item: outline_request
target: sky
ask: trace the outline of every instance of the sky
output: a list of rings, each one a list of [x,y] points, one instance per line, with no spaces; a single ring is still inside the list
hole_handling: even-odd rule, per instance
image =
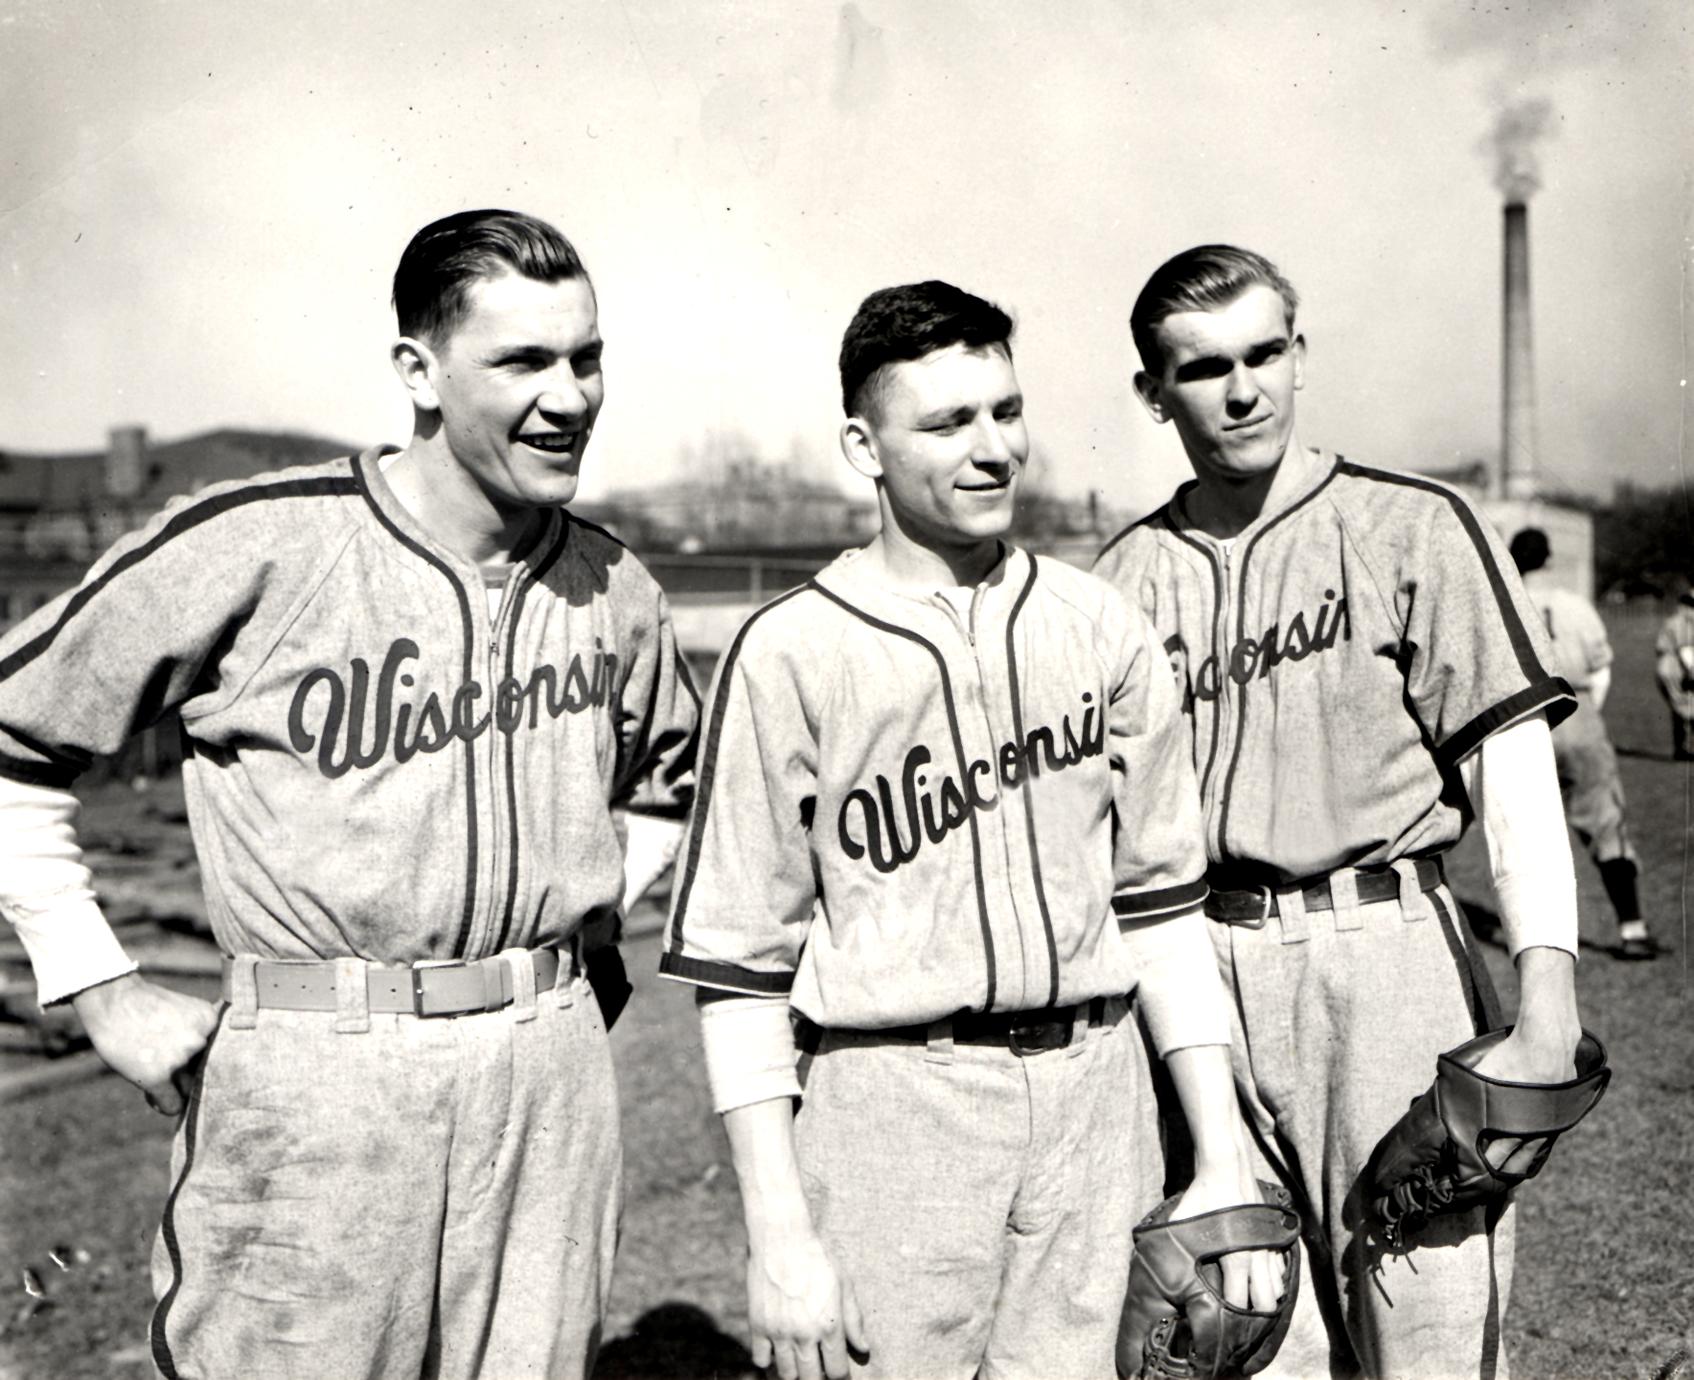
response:
[[[1151,270],[1195,242],[1236,241],[1270,255],[1299,288],[1309,356],[1300,435],[1367,463],[1422,470],[1498,454],[1500,206],[1487,139],[1502,108],[1546,102],[1530,228],[1541,473],[1549,486],[1609,495],[1614,481],[1683,484],[1694,223],[1694,11],[1679,0],[1514,0],[1509,4],[1306,0],[1197,6],[1173,0],[905,0],[804,4],[726,0],[326,2],[322,0],[0,0],[0,451],[96,449],[114,424],[141,423],[159,440],[220,426],[303,429],[358,445],[407,440],[411,416],[388,362],[392,265],[413,231],[468,206],[507,205],[552,219],[573,239],[595,277],[606,344],[607,401],[586,460],[583,497],[674,478],[724,437],[742,436],[764,455],[799,454],[851,489],[835,440],[840,414],[835,358],[843,327],[869,290],[939,276],[1000,302],[1017,318],[1016,362],[1045,485],[1139,511],[1188,473],[1172,429],[1153,425],[1133,397],[1128,308]]]

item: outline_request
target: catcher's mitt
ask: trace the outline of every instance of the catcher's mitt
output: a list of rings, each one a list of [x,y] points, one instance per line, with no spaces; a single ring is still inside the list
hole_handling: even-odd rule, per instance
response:
[[[1261,1180],[1264,1204],[1244,1204],[1173,1221],[1170,1216],[1181,1195],[1166,1200],[1134,1229],[1135,1249],[1117,1343],[1116,1360],[1119,1376],[1158,1380],[1252,1375],[1269,1364],[1288,1329],[1298,1291],[1300,1221],[1284,1188]],[[1223,1296],[1220,1258],[1234,1251],[1271,1249],[1283,1253],[1285,1269],[1282,1295],[1274,1309],[1265,1313],[1231,1306]]]
[[[1403,1250],[1406,1238],[1438,1214],[1462,1213],[1501,1196],[1540,1171],[1557,1137],[1577,1124],[1597,1103],[1611,1077],[1603,1045],[1585,1029],[1576,1052],[1576,1078],[1559,1084],[1529,1084],[1493,1079],[1475,1072],[1474,1065],[1511,1032],[1508,1027],[1475,1038],[1439,1056],[1435,1083],[1415,1100],[1373,1151],[1362,1176],[1363,1196],[1378,1234],[1390,1250]],[[1533,1147],[1526,1169],[1511,1170],[1490,1161],[1489,1146],[1509,1138]],[[1505,1163],[1522,1158],[1515,1150]]]

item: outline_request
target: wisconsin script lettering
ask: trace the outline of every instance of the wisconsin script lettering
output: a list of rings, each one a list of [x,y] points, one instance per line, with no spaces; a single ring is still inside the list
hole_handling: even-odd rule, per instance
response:
[[[404,698],[396,705],[397,693],[414,689],[417,677],[404,668],[420,656],[420,647],[408,637],[393,641],[378,672],[374,702],[367,705],[370,675],[365,658],[351,658],[347,683],[337,671],[322,666],[308,671],[298,682],[288,713],[289,740],[301,755],[316,750],[318,770],[332,780],[355,768],[366,769],[389,755],[402,765],[419,753],[436,753],[456,741],[472,741],[492,728],[509,736],[525,725],[534,730],[543,711],[552,719],[603,705],[615,693],[617,658],[595,638],[595,649],[587,667],[581,653],[573,655],[562,676],[553,664],[536,665],[525,682],[509,676],[496,685],[491,708],[478,715],[478,701],[484,699],[484,685],[474,680],[463,683],[445,697],[431,690],[419,704]]]
[[[1338,599],[1335,589],[1327,589],[1308,629],[1306,612],[1296,612],[1285,629],[1273,622],[1260,636],[1240,639],[1229,648],[1226,662],[1229,678],[1244,687],[1251,679],[1268,677],[1273,669],[1285,661],[1298,661],[1331,648],[1337,640],[1350,641],[1350,622],[1346,598]],[[1168,638],[1164,645],[1183,693],[1183,712],[1192,714],[1196,699],[1211,702],[1218,698],[1221,686],[1218,655],[1208,655],[1191,678],[1187,673],[1188,647],[1179,634]]]
[[[1010,740],[998,747],[996,764],[977,758],[968,764],[962,781],[947,773],[934,778],[925,770],[934,759],[930,749],[921,743],[909,749],[901,771],[898,804],[890,781],[878,773],[873,789],[858,787],[848,793],[837,817],[841,850],[854,861],[867,857],[878,873],[891,873],[917,856],[925,840],[936,845],[978,811],[991,811],[998,805],[1000,789],[1014,789],[1043,771],[1058,772],[1102,753],[1105,741],[1105,718],[1094,704],[1092,693],[1084,692],[1080,729],[1065,715],[1057,732],[1045,725],[1030,730],[1021,742]],[[864,840],[854,831],[855,816]]]

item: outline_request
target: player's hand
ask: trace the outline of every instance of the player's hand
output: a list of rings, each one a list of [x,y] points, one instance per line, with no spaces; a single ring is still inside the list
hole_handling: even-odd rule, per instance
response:
[[[1511,1033],[1474,1065],[1477,1073],[1494,1080],[1536,1084],[1559,1084],[1576,1077],[1575,1052],[1581,1033],[1579,1026],[1573,1038],[1557,1027],[1537,1026],[1521,1020]],[[1527,1172],[1543,1140],[1539,1138],[1523,1140],[1506,1136],[1489,1144],[1484,1152],[1491,1167],[1513,1173]]]
[[[1225,1300],[1233,1306],[1267,1313],[1274,1309],[1283,1292],[1285,1271],[1282,1256],[1275,1251],[1233,1251],[1220,1259]],[[1246,1203],[1259,1203],[1263,1198],[1251,1173],[1242,1168],[1211,1170],[1199,1169],[1171,1215],[1176,1220]]]
[[[201,1056],[217,1023],[217,1008],[210,1002],[154,984],[134,972],[77,993],[71,1001],[97,1052],[113,1070],[139,1088],[156,1111],[169,1115],[182,1113]]]
[[[748,1306],[754,1364],[762,1369],[773,1364],[782,1380],[846,1380],[850,1373],[848,1347],[861,1354],[868,1353],[862,1318],[851,1284],[841,1275],[815,1231],[785,1233],[748,1257]]]

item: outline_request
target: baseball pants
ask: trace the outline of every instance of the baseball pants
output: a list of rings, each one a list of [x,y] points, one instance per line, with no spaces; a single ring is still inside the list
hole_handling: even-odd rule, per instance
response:
[[[1578,710],[1553,730],[1555,762],[1568,822],[1597,864],[1620,858],[1636,859],[1628,837],[1624,817],[1624,798],[1615,752],[1600,713],[1585,694],[1578,697]]]
[[[344,959],[340,1013],[255,1010],[238,995],[223,1014],[174,1144],[170,1192],[152,1262],[157,1305],[150,1334],[155,1365],[164,1377],[369,1380],[426,1377],[582,1377],[593,1368],[610,1281],[621,1195],[621,1143],[609,1048],[598,1008],[585,980],[561,971],[557,988],[497,1011],[437,1020],[359,1010],[363,964]]]
[[[1507,1371],[1500,1330],[1512,1278],[1512,1212],[1482,1211],[1437,1218],[1400,1253],[1386,1252],[1362,1226],[1359,1173],[1376,1143],[1435,1078],[1437,1055],[1500,1023],[1492,984],[1456,902],[1446,885],[1422,893],[1408,864],[1397,864],[1403,878],[1399,898],[1360,904],[1350,870],[1330,878],[1334,910],[1308,912],[1300,889],[1276,892],[1279,913],[1257,930],[1213,921],[1211,930],[1226,984],[1234,994],[1234,1058],[1240,1099],[1262,1163],[1289,1186],[1307,1224],[1300,1297],[1290,1332],[1265,1377],[1350,1375],[1504,1379]]]
[[[1158,1202],[1161,1171],[1155,1109],[1144,1048],[1122,999],[1112,999],[1099,1027],[1080,1017],[1070,1046],[1021,1057],[1009,1049],[950,1043],[948,1022],[937,1023],[927,1044],[827,1030],[804,1072],[804,1098],[794,1131],[802,1178],[817,1226],[859,1299],[868,1336],[869,1362],[853,1366],[856,1376],[935,1380],[1011,1377],[1091,1380],[1114,1375],[1113,1350],[1128,1277],[1132,1227]]]

